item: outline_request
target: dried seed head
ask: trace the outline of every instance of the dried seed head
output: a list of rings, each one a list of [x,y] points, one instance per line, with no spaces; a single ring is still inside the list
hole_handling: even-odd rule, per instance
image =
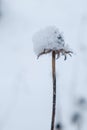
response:
[[[62,34],[62,33],[59,32],[59,29],[54,26],[49,26],[51,27],[48,27],[36,33],[33,38],[34,48],[34,50],[38,58],[40,58],[38,57],[44,54],[47,54],[53,51],[55,51],[55,53],[57,56],[57,58],[59,58],[61,54],[62,55],[64,56],[64,60],[66,60],[67,56],[67,54],[71,56],[72,52],[73,53],[70,48],[66,45],[65,44],[64,38]]]

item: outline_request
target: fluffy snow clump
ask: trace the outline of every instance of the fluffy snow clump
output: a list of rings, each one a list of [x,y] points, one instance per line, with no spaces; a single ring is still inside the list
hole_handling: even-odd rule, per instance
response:
[[[64,39],[62,35],[59,31],[59,29],[54,26],[48,26],[50,27],[45,27],[47,28],[43,29],[36,33],[35,34],[33,37],[34,49],[34,50],[36,54],[37,55],[38,55],[43,52],[45,51],[43,50],[50,50],[48,49],[52,50],[56,50],[65,49],[67,50],[67,47],[65,45]]]

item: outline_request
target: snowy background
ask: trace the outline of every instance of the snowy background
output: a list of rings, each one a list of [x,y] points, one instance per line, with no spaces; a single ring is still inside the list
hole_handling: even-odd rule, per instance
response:
[[[41,57],[38,61],[35,54],[34,55],[32,37],[34,33],[40,29],[50,25],[54,25],[60,29],[64,33],[65,41],[72,48],[75,53],[72,58],[69,57],[67,61],[63,61],[62,57],[56,61],[57,79],[57,95],[56,122],[61,122],[64,130],[74,130],[78,128],[72,124],[71,119],[74,112],[80,111],[76,104],[79,98],[84,98],[87,102],[87,66],[87,21],[87,0],[20,0],[0,0],[0,130],[50,130],[51,119],[52,97],[52,89],[51,66],[51,56],[47,55]],[[83,122],[81,123],[82,127],[81,126],[82,130],[87,130],[87,107],[84,111],[82,108],[81,112],[83,116]]]

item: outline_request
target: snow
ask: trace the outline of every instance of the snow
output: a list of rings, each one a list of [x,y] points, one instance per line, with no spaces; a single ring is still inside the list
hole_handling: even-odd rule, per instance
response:
[[[39,60],[37,60],[34,54],[33,50],[33,46],[32,37],[34,33],[41,28],[48,27],[50,25],[54,25],[64,31],[64,37],[65,43],[69,44],[71,48],[75,48],[76,55],[64,62],[61,57],[56,63],[57,85],[57,97],[56,118],[56,122],[60,121],[62,125],[64,130],[75,130],[75,126],[71,123],[71,119],[72,115],[78,112],[75,103],[76,99],[81,99],[79,98],[84,97],[87,102],[87,47],[86,49],[87,43],[86,44],[87,38],[87,0],[54,0],[56,1],[50,0],[20,0],[14,0],[16,1],[8,0],[1,1],[2,10],[0,20],[0,130],[50,130],[52,101],[52,87],[51,64],[51,58],[48,56],[44,58],[44,57]],[[84,122],[81,124],[83,130],[87,130],[87,109],[84,110],[86,111],[82,111],[83,113]],[[82,17],[85,16],[85,19]]]
[[[55,50],[63,49],[65,44],[64,39],[62,33],[59,32],[59,29],[54,26],[48,26],[50,27],[45,27],[47,28],[43,29],[36,33],[35,34],[33,37],[34,49],[34,50],[36,54],[37,55],[39,55],[42,51],[43,53],[46,48],[46,50],[50,49]]]

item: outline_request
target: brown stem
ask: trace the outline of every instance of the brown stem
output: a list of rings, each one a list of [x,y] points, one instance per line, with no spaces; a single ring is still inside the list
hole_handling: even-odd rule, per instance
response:
[[[54,130],[55,117],[56,103],[56,76],[55,63],[55,51],[53,51],[52,54],[52,71],[53,85],[53,100],[52,113],[52,117],[51,126],[51,130]]]

